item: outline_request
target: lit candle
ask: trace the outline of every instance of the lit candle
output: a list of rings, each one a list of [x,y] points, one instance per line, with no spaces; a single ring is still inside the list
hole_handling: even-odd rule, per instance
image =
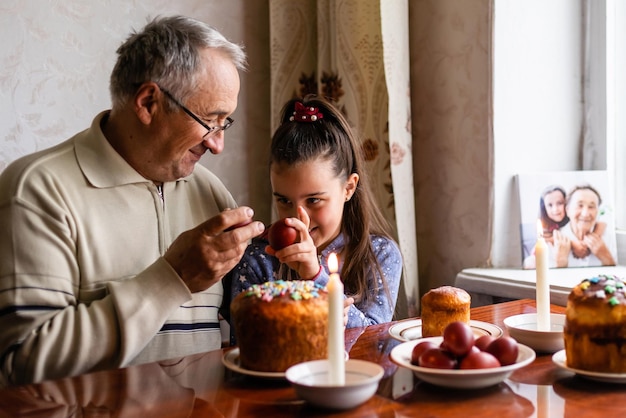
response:
[[[338,273],[338,261],[335,253],[330,253],[328,260],[328,266],[331,274],[327,285],[329,305],[328,334],[329,383],[332,385],[345,385],[345,360],[344,356],[345,350],[344,334],[343,311],[343,286]]]
[[[543,229],[541,221],[537,220],[537,241],[535,247],[536,275],[536,295],[537,317],[537,330],[542,331],[550,331],[550,293],[548,277],[548,249],[543,234]]]

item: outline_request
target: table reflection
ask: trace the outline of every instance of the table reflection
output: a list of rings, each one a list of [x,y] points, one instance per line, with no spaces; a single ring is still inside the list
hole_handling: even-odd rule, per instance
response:
[[[36,385],[26,386],[6,394],[10,399],[4,398],[2,402],[7,402],[12,405],[11,409],[19,416],[54,418],[58,417],[83,416],[88,417],[103,416],[133,417],[166,415],[173,417],[189,417],[195,409],[208,410],[208,405],[197,399],[194,389],[181,386],[156,364],[152,364],[145,367],[125,369],[117,373],[103,372],[41,383]],[[146,379],[146,373],[149,373],[150,379]]]
[[[625,401],[626,389],[623,384],[615,384],[591,380],[571,373],[566,373],[556,380],[553,385],[553,390],[557,397],[564,405],[562,417],[614,417],[623,416],[626,409]]]

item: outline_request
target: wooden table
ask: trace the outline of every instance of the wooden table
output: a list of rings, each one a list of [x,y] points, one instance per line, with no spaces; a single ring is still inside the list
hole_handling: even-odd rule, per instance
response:
[[[401,343],[388,336],[391,323],[346,331],[346,345],[351,357],[379,363],[385,368],[385,375],[375,396],[366,403],[350,411],[336,412],[312,408],[297,398],[294,391],[286,381],[263,380],[237,374],[225,368],[222,363],[223,351],[219,350],[180,359],[82,375],[76,377],[0,390],[0,417],[28,416],[33,417],[105,416],[138,417],[289,417],[293,416],[386,417],[572,417],[622,416],[626,408],[626,385],[603,383],[588,380],[556,367],[551,360],[551,355],[539,355],[533,363],[515,372],[500,385],[478,390],[453,390],[440,388],[417,380],[411,372],[392,363],[389,357],[391,349]],[[503,319],[512,315],[535,312],[534,301],[526,299],[475,308],[471,312],[471,319],[497,324],[504,330]],[[565,308],[553,305],[552,312],[563,313]]]

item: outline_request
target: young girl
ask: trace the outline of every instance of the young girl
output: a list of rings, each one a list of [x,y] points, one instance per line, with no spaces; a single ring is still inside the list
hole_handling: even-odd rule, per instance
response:
[[[230,284],[232,298],[252,284],[270,280],[299,278],[326,285],[329,278],[327,259],[330,253],[336,253],[339,260],[339,270],[346,294],[347,328],[391,321],[394,312],[403,265],[401,252],[389,233],[389,227],[375,203],[367,181],[361,146],[343,115],[330,102],[309,96],[305,101],[293,100],[287,103],[283,110],[282,123],[272,138],[270,161],[270,179],[279,218],[287,218],[286,222],[298,231],[299,238],[297,242],[280,250],[275,250],[269,246],[266,234],[253,240],[239,264],[225,279],[225,299]],[[222,309],[227,316],[227,304]]]
[[[568,223],[569,219],[566,214],[565,208],[566,196],[565,190],[559,186],[554,185],[546,188],[541,195],[540,200],[540,218],[542,223],[544,236],[545,239],[551,241],[552,237],[553,231],[559,229]]]

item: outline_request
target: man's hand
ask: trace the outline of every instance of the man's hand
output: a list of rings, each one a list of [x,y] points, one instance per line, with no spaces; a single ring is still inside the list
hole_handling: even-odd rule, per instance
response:
[[[253,211],[250,207],[241,207],[236,209],[226,210],[192,229],[180,234],[165,253],[164,258],[178,274],[192,293],[202,291],[216,283],[239,262],[250,240],[263,232],[265,228],[262,222],[252,221]]]
[[[609,249],[603,239],[599,236],[594,233],[588,233],[583,239],[583,243],[588,246],[592,254],[594,254],[602,263],[602,265],[616,265],[615,261]]]
[[[583,258],[588,256],[591,252],[589,247],[582,242],[576,239],[572,239],[571,242],[571,250],[575,258]]]

